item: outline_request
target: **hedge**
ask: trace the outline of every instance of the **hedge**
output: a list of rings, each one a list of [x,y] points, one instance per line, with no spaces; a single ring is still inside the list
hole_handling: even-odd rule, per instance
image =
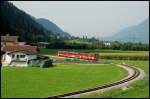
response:
[[[44,60],[30,60],[29,62],[29,66],[34,67],[49,67],[53,66],[52,62],[53,64],[52,60],[48,59]]]

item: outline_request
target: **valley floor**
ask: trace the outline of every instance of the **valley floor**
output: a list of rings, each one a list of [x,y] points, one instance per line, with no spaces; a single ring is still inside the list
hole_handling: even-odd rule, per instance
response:
[[[80,97],[89,98],[148,98],[149,96],[149,61],[147,60],[142,60],[146,58],[144,56],[149,57],[149,52],[147,51],[123,51],[103,50],[76,50],[78,53],[78,51],[90,53],[98,53],[103,56],[107,56],[104,58],[111,58],[107,61],[114,63],[115,65],[111,64],[85,64],[87,65],[79,64],[57,64],[50,68],[41,68],[31,67],[27,68],[11,67],[2,67],[1,74],[1,92],[2,98],[14,97],[46,97],[48,96],[61,94],[79,90],[87,88],[95,87],[101,85],[119,80],[128,75],[127,71],[121,68],[117,68],[116,64],[123,63],[123,62],[132,66],[138,67],[139,68],[143,70],[146,74],[146,76],[141,80],[137,81],[130,85],[129,85],[127,90],[123,90],[119,88],[117,89],[113,89],[109,91],[102,93],[95,93],[87,95],[82,96]],[[50,55],[55,56],[51,58],[68,61],[68,59],[62,58],[58,58],[57,55],[57,51],[60,49],[42,49],[39,54]],[[67,50],[70,51],[76,51],[74,50]]]
[[[54,95],[76,91],[83,89],[96,87],[104,84],[113,82],[119,80],[128,75],[127,71],[121,68],[114,65],[106,64],[85,64],[87,65],[81,64],[68,64],[66,65],[60,64],[50,68],[39,68],[31,67],[27,68],[11,67],[2,67],[2,73],[1,75],[2,79],[1,83],[2,89],[1,87],[2,93],[2,98],[11,97],[11,98],[18,97],[28,97],[26,98],[33,97],[46,97],[52,95]]]

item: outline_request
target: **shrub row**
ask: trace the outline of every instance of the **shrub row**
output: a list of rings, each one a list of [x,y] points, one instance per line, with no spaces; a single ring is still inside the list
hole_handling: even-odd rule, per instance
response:
[[[149,60],[149,56],[123,56],[119,55],[121,56],[117,55],[116,56],[112,55],[109,55],[111,56],[107,55],[105,56],[104,54],[104,56],[100,56],[101,59],[106,59],[119,60]]]

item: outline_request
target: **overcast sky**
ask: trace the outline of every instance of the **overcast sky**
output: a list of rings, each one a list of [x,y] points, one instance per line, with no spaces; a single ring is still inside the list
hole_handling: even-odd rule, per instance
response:
[[[93,36],[98,37],[113,35],[115,33],[119,30],[126,27],[140,23],[140,22],[149,17],[149,2],[147,1],[11,1],[14,5],[23,10],[27,13],[37,18],[44,18],[48,19],[56,24],[63,30],[72,34],[72,35],[79,36],[87,35],[89,37]]]

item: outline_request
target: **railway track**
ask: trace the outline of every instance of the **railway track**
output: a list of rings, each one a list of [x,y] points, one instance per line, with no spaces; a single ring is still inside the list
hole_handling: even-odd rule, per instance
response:
[[[73,92],[68,93],[64,94],[57,95],[53,96],[49,96],[48,98],[61,98],[71,96],[85,93],[94,91],[99,90],[100,90],[111,87],[126,83],[127,82],[128,82],[136,78],[140,75],[140,71],[137,69],[133,67],[123,64],[122,65],[131,69],[134,71],[133,75],[131,75],[131,76],[119,81],[113,83],[107,84],[106,84],[102,86],[97,87],[84,90]]]

